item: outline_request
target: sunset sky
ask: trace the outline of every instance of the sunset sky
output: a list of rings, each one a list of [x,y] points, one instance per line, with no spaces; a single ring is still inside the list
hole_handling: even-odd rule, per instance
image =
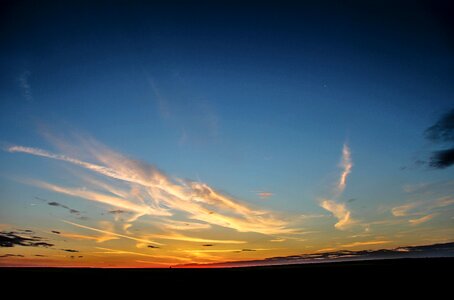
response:
[[[392,248],[403,246],[454,242],[454,83],[454,26],[441,1],[377,4],[344,6],[323,1],[310,4],[228,4],[184,1],[162,4],[125,1],[88,2],[5,1],[0,9],[0,229],[1,233],[0,266],[166,267],[184,264],[238,261],[329,251]]]

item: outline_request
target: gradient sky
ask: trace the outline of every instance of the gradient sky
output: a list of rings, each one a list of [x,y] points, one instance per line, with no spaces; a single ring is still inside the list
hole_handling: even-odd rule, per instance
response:
[[[445,149],[452,140],[439,142],[427,138],[427,129],[449,115],[454,106],[454,34],[447,1],[387,3],[340,6],[331,2],[298,4],[224,4],[169,2],[165,5],[136,2],[88,2],[7,1],[1,3],[0,30],[0,230],[17,243],[11,247],[1,244],[0,265],[157,267],[188,263],[205,263],[253,259],[341,249],[373,249],[454,241],[454,167],[431,164],[435,151]]]

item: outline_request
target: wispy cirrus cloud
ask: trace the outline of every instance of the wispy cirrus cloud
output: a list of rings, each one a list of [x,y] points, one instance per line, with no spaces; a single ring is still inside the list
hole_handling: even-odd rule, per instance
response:
[[[29,80],[30,76],[31,76],[31,72],[27,70],[28,71],[25,71],[20,75],[18,79],[19,83],[19,87],[22,89],[22,93],[25,99],[30,102],[33,101],[33,97],[32,90]]]
[[[150,244],[159,245],[163,245],[162,243],[158,243],[158,242],[147,239],[139,238],[122,234],[116,233],[112,231],[105,230],[92,227],[79,224],[64,220],[62,220],[62,222],[81,228],[93,231],[100,233],[105,234],[108,236],[110,236],[122,238],[136,241],[137,242]]]
[[[343,230],[350,226],[353,222],[350,211],[345,203],[341,203],[336,200],[342,193],[345,190],[348,176],[351,172],[353,165],[350,149],[347,144],[344,144],[342,150],[342,156],[340,166],[342,169],[340,177],[335,190],[333,199],[322,199],[320,202],[320,206],[326,210],[332,213],[334,217],[335,217],[339,220],[335,225],[335,229]]]
[[[415,219],[411,219],[410,218],[409,223],[413,225],[418,225],[426,222],[432,219],[437,215],[435,214],[431,214]]]
[[[391,212],[394,216],[399,217],[414,216],[423,215],[438,209],[449,206],[454,205],[454,197],[447,196],[441,197],[433,200],[425,201],[416,201],[397,206],[392,208]]]
[[[343,144],[342,154],[342,158],[340,166],[341,166],[342,170],[338,185],[338,193],[342,193],[344,190],[346,186],[348,176],[351,172],[353,165],[351,157],[351,153],[350,149],[347,144]]]
[[[240,232],[255,232],[265,234],[272,234],[289,233],[294,230],[288,228],[288,223],[276,217],[270,211],[254,209],[238,200],[232,197],[217,191],[205,183],[177,178],[172,179],[151,165],[128,158],[105,147],[91,139],[85,139],[80,142],[86,154],[90,154],[98,163],[92,163],[62,154],[57,154],[37,148],[18,146],[12,146],[6,149],[10,152],[19,152],[61,161],[67,162],[96,173],[110,179],[118,180],[127,185],[133,193],[120,189],[107,181],[101,186],[97,184],[96,189],[67,187],[40,181],[32,181],[33,184],[52,191],[106,204],[118,208],[134,212],[136,218],[144,215],[159,216],[172,216],[177,211],[185,213],[188,218],[206,223],[236,230]],[[104,188],[104,192],[99,192],[100,188]]]
[[[192,260],[189,258],[179,256],[159,255],[154,255],[138,252],[123,250],[114,249],[101,247],[97,247],[95,248],[103,251],[98,251],[94,253],[103,254],[124,255],[133,255],[149,257],[154,258],[160,260],[169,260],[176,261],[174,260],[180,261],[187,262]]]
[[[203,243],[209,243],[228,244],[241,244],[246,243],[246,241],[234,240],[226,240],[214,239],[200,238],[187,236],[175,233],[170,233],[172,234],[156,234],[146,235],[148,236],[156,239],[173,240],[190,242]]]

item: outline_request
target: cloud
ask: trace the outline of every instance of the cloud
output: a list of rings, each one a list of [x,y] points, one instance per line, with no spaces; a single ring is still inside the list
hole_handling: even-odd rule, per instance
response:
[[[345,203],[340,203],[333,199],[323,199],[320,203],[321,207],[330,212],[339,220],[335,225],[335,229],[343,230],[353,223],[353,221],[351,217],[351,213],[348,209]],[[343,144],[342,157],[340,165],[342,170],[336,189],[334,198],[339,197],[346,188],[347,178],[351,172],[353,164],[352,162],[350,149],[347,144]]]
[[[0,247],[13,247],[17,246],[34,247],[43,247],[47,248],[55,246],[53,244],[44,242],[44,238],[37,236],[23,236],[26,234],[23,232],[20,233],[11,231],[2,231],[0,234]],[[31,230],[27,232],[32,233]]]
[[[151,165],[128,158],[105,147],[91,139],[84,139],[79,142],[85,152],[93,157],[99,164],[89,163],[66,155],[56,154],[37,148],[14,146],[8,148],[8,152],[19,152],[67,162],[89,170],[103,176],[107,179],[114,179],[119,181],[123,184],[129,185],[132,192],[122,191],[128,197],[120,197],[112,194],[112,190],[118,191],[118,186],[105,182],[104,186],[105,192],[95,191],[88,188],[80,188],[66,187],[39,181],[30,181],[35,185],[56,192],[106,204],[121,209],[131,211],[136,214],[134,220],[141,216],[147,215],[162,216],[171,216],[177,211],[185,213],[187,218],[218,226],[234,229],[240,232],[255,232],[265,234],[291,233],[295,230],[287,228],[287,222],[277,218],[269,211],[253,209],[235,198],[217,191],[205,183],[177,178],[172,179]]]
[[[426,214],[435,210],[438,210],[444,207],[454,205],[454,197],[447,196],[443,197],[428,201],[418,201],[412,202],[391,208],[391,212],[395,217],[415,216]]]
[[[206,223],[200,223],[192,222],[180,221],[172,220],[168,219],[170,220],[166,220],[159,226],[163,228],[163,229],[172,230],[182,231],[195,230],[200,230],[207,229],[211,228],[211,225]]]
[[[33,101],[33,98],[31,86],[29,82],[29,79],[31,75],[31,73],[30,71],[26,71],[22,73],[18,80],[19,80],[19,85],[22,90],[23,95],[26,100],[30,102]]]
[[[59,207],[63,208],[67,210],[72,214],[74,214],[80,216],[80,211],[77,210],[69,207],[60,203],[56,202],[48,202],[48,205],[52,206]]]
[[[104,230],[75,223],[63,220],[62,221],[64,222],[71,225],[81,228],[97,232],[106,234],[109,237],[118,237],[132,240],[143,243],[159,245],[163,245],[163,244],[153,241],[146,239],[137,238],[130,236],[125,235],[116,233],[111,231]],[[64,236],[68,236],[66,233]]]
[[[149,81],[153,96],[159,116],[165,123],[176,130],[179,134],[178,144],[196,143],[197,144],[211,142],[217,139],[219,134],[219,119],[214,108],[209,102],[203,100],[199,97],[195,97],[191,95],[187,95],[183,97],[175,95],[166,94],[164,90],[160,88],[156,81],[150,78]],[[175,85],[174,90],[182,88],[173,80]]]
[[[435,214],[431,214],[415,219],[408,220],[411,225],[419,225],[428,221],[432,219],[437,215]]]
[[[436,151],[432,153],[429,164],[432,168],[443,169],[452,166],[454,163],[454,149],[452,146],[454,142],[454,109],[451,109],[448,113],[444,114],[434,125],[428,128],[425,132],[426,138],[436,143],[447,145],[450,145],[450,148]]]
[[[71,233],[62,233],[61,235],[68,238],[78,240],[90,240],[94,241],[98,243],[102,243],[107,241],[119,239],[118,237],[108,234],[103,235],[99,236],[86,235]]]
[[[16,254],[3,254],[5,255],[0,255],[0,258],[17,257],[24,257],[24,255]]]
[[[61,234],[61,232],[60,231],[52,230],[51,232],[55,234]]]
[[[184,262],[191,261],[191,260],[192,259],[178,256],[158,255],[153,254],[153,255],[148,254],[144,253],[129,251],[123,250],[109,249],[111,248],[96,247],[96,249],[103,250],[103,251],[96,252],[94,253],[104,254],[125,255],[123,254],[150,257],[157,259],[163,259],[167,260],[169,259],[175,261],[175,260],[180,261],[186,261]]]
[[[338,192],[341,193],[343,192],[346,186],[348,176],[351,172],[353,165],[351,157],[351,153],[350,149],[347,144],[343,144],[342,154],[342,158],[340,166],[343,169],[338,183]]]
[[[66,252],[75,253],[80,252],[78,250],[70,249],[61,249],[61,250]]]
[[[435,142],[454,142],[454,109],[452,109],[445,114],[433,125],[427,129],[426,128],[425,134],[426,138]]]
[[[434,168],[439,169],[443,169],[449,167],[454,164],[454,148],[449,149],[437,151],[433,152],[429,165]]]
[[[342,230],[351,225],[352,221],[351,216],[351,212],[347,209],[345,204],[341,203],[338,203],[332,200],[324,200],[320,203],[321,207],[332,213],[338,220],[339,221],[335,224],[335,228]]]
[[[351,248],[363,246],[379,245],[384,244],[390,243],[393,241],[385,240],[374,240],[372,241],[355,242],[341,245],[343,247],[347,248]]]
[[[256,192],[256,193],[260,198],[265,199],[273,196],[274,194],[272,192],[258,191],[260,192]]]
[[[155,238],[157,239],[174,240],[191,242],[204,243],[210,243],[229,244],[241,244],[246,243],[245,241],[233,240],[206,239],[204,238],[191,237],[174,233],[170,234],[157,234],[149,235],[149,237]]]
[[[277,243],[286,241],[287,240],[283,238],[279,238],[277,239],[273,239],[269,241],[272,242]]]

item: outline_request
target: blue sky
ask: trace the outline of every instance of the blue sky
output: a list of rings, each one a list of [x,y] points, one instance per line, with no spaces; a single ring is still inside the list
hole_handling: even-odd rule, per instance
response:
[[[136,3],[60,4],[49,2],[19,2],[8,4],[1,17],[0,138],[4,149],[15,145],[35,148],[84,159],[84,152],[71,149],[79,147],[77,136],[91,137],[119,153],[154,165],[170,177],[184,178],[206,183],[215,189],[247,204],[285,213],[318,215],[325,214],[327,218],[305,226],[326,233],[325,242],[314,242],[317,248],[331,247],[329,241],[339,233],[333,226],[337,218],[320,205],[320,199],[332,197],[339,175],[346,169],[339,163],[344,145],[348,145],[353,166],[346,189],[333,201],[347,206],[357,220],[374,220],[392,208],[410,201],[436,201],[426,195],[409,196],[404,186],[452,182],[453,168],[434,169],[423,163],[437,147],[424,137],[424,131],[453,107],[453,45],[444,11],[421,3],[341,7],[334,4],[270,5],[185,4],[177,2],[165,5]],[[36,196],[66,203],[90,213],[90,203],[28,184],[31,178],[62,185],[82,185],[64,162],[1,150],[0,204],[2,224],[51,228],[61,212],[42,204],[36,205]],[[432,220],[447,232],[439,240],[452,239],[452,210]],[[378,229],[372,240],[380,239],[388,229]],[[299,251],[304,246],[291,244],[286,251]],[[418,243],[416,235],[403,241],[407,243]],[[391,245],[404,243],[394,236]],[[443,196],[451,196],[453,190],[448,188]],[[268,192],[271,196],[259,197],[259,192]]]

